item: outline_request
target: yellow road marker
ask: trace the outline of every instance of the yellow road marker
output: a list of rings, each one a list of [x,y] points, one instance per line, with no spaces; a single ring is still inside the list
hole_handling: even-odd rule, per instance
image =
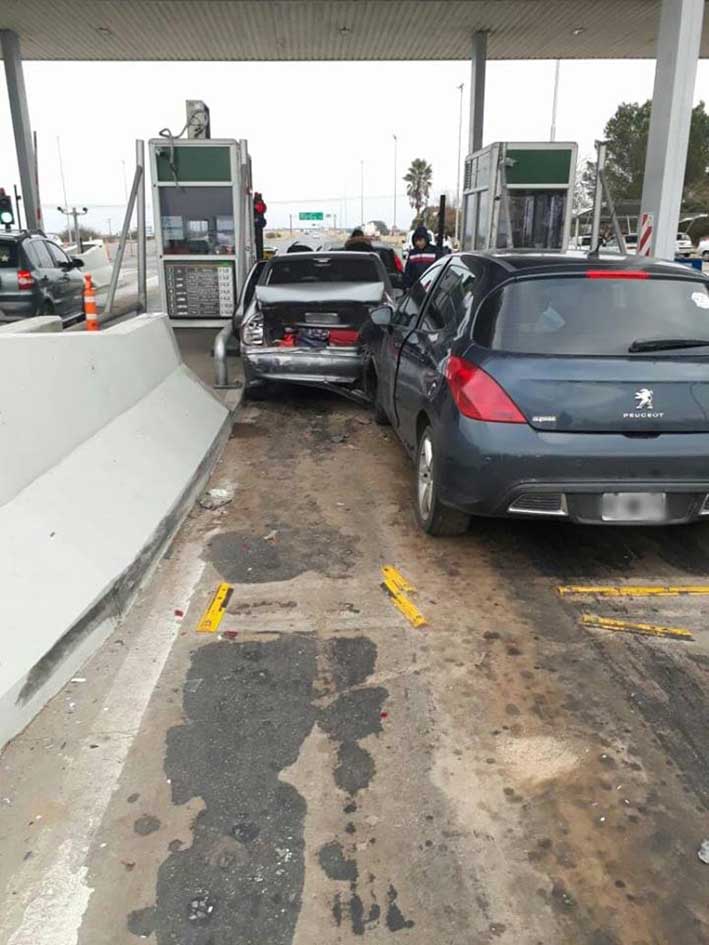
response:
[[[417,628],[427,624],[426,619],[406,595],[406,592],[415,592],[415,587],[396,569],[391,566],[383,566],[382,573],[384,580],[383,585],[388,592],[395,605],[412,625]]]
[[[203,615],[197,627],[197,632],[204,633],[215,633],[220,624],[233,591],[233,586],[227,583],[221,583],[218,586],[209,606]]]
[[[657,585],[643,586],[624,585],[616,586],[601,586],[572,585],[556,587],[560,596],[587,595],[595,595],[609,597],[644,597],[667,596],[700,595],[709,595],[709,585],[695,585],[661,586]]]
[[[669,637],[688,640],[694,640],[694,634],[685,628],[663,626],[602,617],[590,614],[586,614],[581,617],[581,623],[586,626],[615,631],[621,631],[660,637]]]

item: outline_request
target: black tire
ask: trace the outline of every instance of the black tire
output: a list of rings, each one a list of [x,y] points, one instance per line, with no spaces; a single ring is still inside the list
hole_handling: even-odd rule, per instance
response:
[[[704,262],[709,262],[709,251],[704,251],[702,254],[702,258]]]
[[[436,458],[432,428],[428,425],[423,431],[420,438],[416,458],[415,503],[416,518],[423,531],[433,536],[450,536],[464,534],[468,529],[470,522],[470,516],[458,510],[442,505],[438,498],[436,484]]]
[[[373,400],[373,413],[375,424],[382,426],[390,425],[390,420],[381,402],[379,386],[375,376],[374,382],[375,386]]]
[[[245,400],[254,402],[267,400],[271,394],[271,390],[267,384],[256,382],[254,383],[246,383],[244,389],[244,398]]]

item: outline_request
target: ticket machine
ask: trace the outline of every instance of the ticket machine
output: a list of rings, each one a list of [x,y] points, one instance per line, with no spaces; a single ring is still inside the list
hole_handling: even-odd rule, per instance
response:
[[[565,142],[496,142],[466,158],[464,175],[462,248],[467,250],[518,249],[566,252],[569,242],[577,156],[577,144]]]
[[[232,315],[240,289],[254,261],[255,248],[252,200],[251,164],[246,141],[227,139],[180,139],[158,138],[149,141],[155,237],[163,308],[175,327],[221,327]]]

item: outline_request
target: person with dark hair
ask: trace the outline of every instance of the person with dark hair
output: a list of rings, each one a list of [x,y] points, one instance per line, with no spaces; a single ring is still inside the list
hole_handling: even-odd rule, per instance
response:
[[[429,231],[425,226],[420,225],[414,231],[412,238],[413,247],[409,253],[406,264],[403,280],[405,291],[412,287],[423,274],[443,253],[441,249],[430,242]]]
[[[352,232],[345,244],[343,248],[347,251],[356,251],[373,252],[370,239],[366,236],[361,228],[357,227]]]

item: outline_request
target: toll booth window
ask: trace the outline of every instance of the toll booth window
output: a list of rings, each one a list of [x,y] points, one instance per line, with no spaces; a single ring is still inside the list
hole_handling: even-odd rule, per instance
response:
[[[164,255],[233,255],[235,251],[235,236],[232,188],[223,186],[201,187],[159,187],[163,249]]]
[[[562,245],[566,197],[566,192],[552,191],[515,191],[510,191],[509,198],[510,220],[512,235],[512,243],[515,248],[538,249],[561,249]]]

